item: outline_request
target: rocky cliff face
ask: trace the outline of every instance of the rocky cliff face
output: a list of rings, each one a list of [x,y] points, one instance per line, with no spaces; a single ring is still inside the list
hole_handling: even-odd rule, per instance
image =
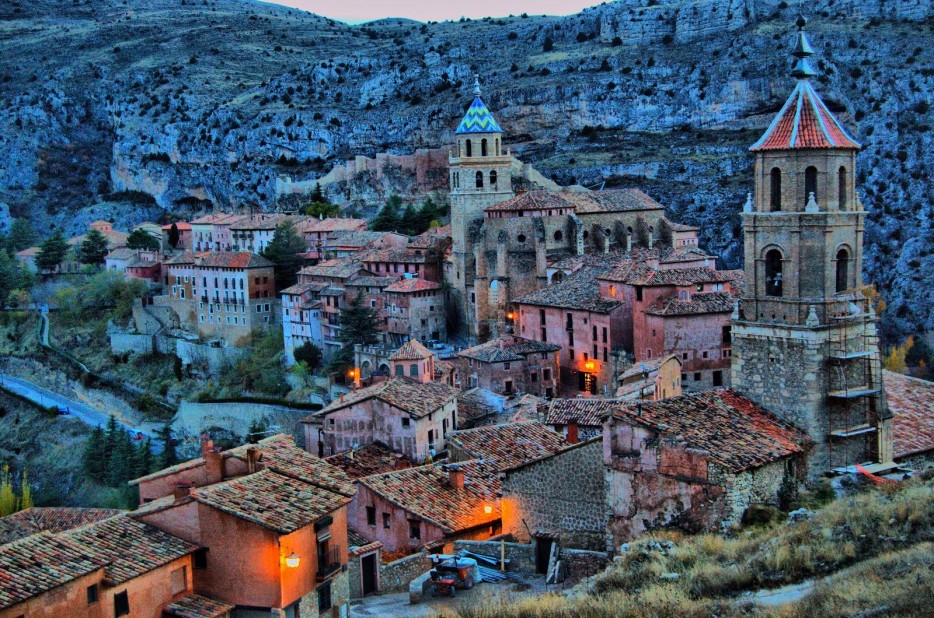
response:
[[[432,24],[390,19],[354,27],[274,5],[235,0],[14,0],[0,7],[3,58],[0,72],[0,199],[16,215],[29,215],[44,231],[57,224],[74,231],[101,213],[127,225],[169,210],[186,214],[212,207],[273,209],[283,199],[282,186],[306,186],[354,156],[404,155],[445,146],[471,97],[472,74],[480,73],[487,102],[504,128],[511,152],[562,184],[638,185],[667,205],[676,219],[703,225],[703,243],[735,267],[740,260],[738,212],[751,186],[751,159],[746,152],[794,86],[788,74],[795,4],[770,0],[625,0],[605,4],[569,17],[518,17]],[[886,325],[892,335],[934,327],[929,291],[934,283],[931,97],[934,70],[931,2],[924,0],[817,0],[809,4],[810,36],[818,51],[818,91],[866,147],[859,160],[859,187],[869,215],[866,274],[883,288],[890,306]],[[392,173],[368,183],[363,177],[335,185],[335,198],[372,201],[397,188]],[[400,167],[398,189],[414,197],[422,184]]]

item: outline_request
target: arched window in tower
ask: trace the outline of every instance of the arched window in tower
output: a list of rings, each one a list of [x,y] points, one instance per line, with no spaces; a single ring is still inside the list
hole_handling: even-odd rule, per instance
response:
[[[491,187],[496,188],[497,184],[497,172],[494,170],[490,172],[489,177],[489,182]]]
[[[494,143],[495,143],[494,152],[494,156],[499,156],[500,154],[500,140],[497,138]]]
[[[781,170],[776,167],[771,170],[770,181],[770,211],[775,212],[781,211],[781,195],[782,191],[781,184]]]
[[[813,192],[816,201],[817,197],[817,168],[813,166],[808,166],[805,171],[805,190],[804,203],[806,206]]]
[[[765,285],[765,292],[767,296],[781,297],[783,286],[783,264],[781,252],[777,249],[771,249],[766,253],[765,260],[765,274],[766,278]]]
[[[465,145],[466,157],[471,157],[472,155],[472,142],[469,138],[467,141],[466,139]]]
[[[489,304],[493,305],[497,305],[498,303],[499,285],[498,280],[494,280],[490,283],[489,298]]]
[[[563,237],[562,231],[560,230],[556,230],[553,236],[555,241],[562,241]]]
[[[484,182],[483,175],[482,171],[477,171],[476,174],[476,188],[481,188],[484,186]]]
[[[837,253],[836,258],[836,280],[835,291],[839,293],[843,292],[849,288],[849,267],[850,257],[847,248],[840,248]]]
[[[844,166],[840,166],[838,173],[838,198],[839,210],[844,211],[848,209],[847,194],[847,170]]]
[[[481,156],[485,158],[488,154],[487,149],[487,143],[488,143],[486,138],[481,139]]]

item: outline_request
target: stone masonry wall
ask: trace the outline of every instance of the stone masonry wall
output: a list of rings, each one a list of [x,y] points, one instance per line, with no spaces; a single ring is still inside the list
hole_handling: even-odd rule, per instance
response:
[[[591,576],[601,571],[605,570],[610,561],[609,553],[603,552],[561,548],[560,553],[560,558],[567,568],[568,572],[568,578],[566,583],[574,583]]]
[[[529,534],[538,531],[557,534],[563,547],[603,550],[606,546],[606,529],[608,513],[605,497],[605,477],[601,439],[581,444],[581,445],[549,458],[506,473],[503,488],[502,508],[503,516],[503,531],[522,541],[530,541]]]
[[[463,550],[496,559],[500,558],[502,549],[505,549],[505,558],[509,561],[507,571],[519,573],[525,575],[531,575],[536,572],[535,553],[535,543],[502,542],[493,540],[487,541],[478,541],[456,540],[454,544],[454,552]]]
[[[380,593],[387,594],[408,591],[410,582],[420,575],[431,569],[431,562],[427,554],[420,552],[381,566],[379,575],[380,583]]]

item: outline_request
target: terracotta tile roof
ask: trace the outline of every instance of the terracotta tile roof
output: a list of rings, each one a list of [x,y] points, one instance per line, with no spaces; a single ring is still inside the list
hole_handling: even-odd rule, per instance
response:
[[[428,260],[428,256],[424,254],[417,255],[407,249],[389,248],[384,249],[375,249],[363,251],[357,254],[358,259],[368,264],[381,263],[385,262],[392,263],[417,264],[425,264]]]
[[[410,467],[410,462],[403,456],[382,443],[374,442],[365,446],[349,451],[328,457],[324,460],[332,466],[341,469],[349,478],[354,479],[389,472],[401,468]]]
[[[651,263],[631,261],[620,265],[600,275],[600,279],[629,285],[652,286],[688,286],[700,283],[707,283],[730,282],[737,276],[731,271],[720,271],[706,267],[672,268],[666,269],[654,268]]]
[[[700,259],[707,259],[713,264],[716,257],[711,255],[696,247],[681,248],[661,253],[659,258],[661,263],[675,263],[687,261],[696,261]]]
[[[282,290],[280,294],[292,295],[299,296],[309,292],[319,292],[328,287],[326,283],[318,282],[310,282],[308,283],[298,283]]]
[[[671,230],[675,232],[681,232],[700,231],[700,227],[669,221],[666,220]]]
[[[348,287],[376,287],[382,289],[398,280],[399,276],[382,276],[356,275],[347,280],[345,285]]]
[[[580,427],[602,427],[604,418],[610,414],[618,407],[619,403],[613,400],[576,398],[574,399],[554,399],[549,403],[544,422],[548,425],[566,425],[575,421]]]
[[[278,213],[262,214],[245,216],[240,220],[234,223],[229,226],[231,230],[243,230],[247,231],[254,230],[274,230],[278,225],[287,221],[291,221],[297,224],[305,217],[297,215],[286,215]]]
[[[651,372],[655,371],[669,360],[674,359],[679,365],[683,364],[676,354],[668,354],[670,355],[657,357],[653,359],[642,361],[625,370],[619,377],[619,381],[626,381],[632,378],[637,377],[641,378],[642,373],[646,371]]]
[[[806,434],[775,416],[762,407],[732,390],[711,390],[662,400],[641,403],[641,417],[636,403],[621,403],[614,412],[615,416],[682,439],[692,447],[706,450],[710,461],[733,473],[756,468],[804,451],[812,443]]]
[[[43,532],[0,546],[0,611],[103,568],[105,562],[89,550],[73,540],[47,531]]]
[[[172,256],[163,262],[168,265],[173,265],[194,264],[196,260],[196,254],[192,251],[188,250],[184,250]]]
[[[605,298],[600,295],[599,286],[596,279],[604,270],[586,267],[561,282],[546,287],[515,300],[513,304],[523,304],[539,306],[546,306],[599,313],[609,313],[623,304],[619,301]]]
[[[178,618],[221,618],[236,607],[233,605],[212,599],[196,594],[191,594],[169,604],[163,609],[163,613]]]
[[[421,466],[360,479],[360,483],[399,507],[441,528],[447,535],[494,522],[501,517],[499,502],[500,498],[501,484],[494,468],[488,464],[477,460],[455,464],[438,464]],[[464,488],[451,487],[449,472],[452,466],[464,472]],[[491,507],[492,513],[485,513],[485,506]]]
[[[202,225],[228,225],[246,218],[250,215],[243,215],[228,213],[212,213],[198,218],[189,222],[193,225],[197,224]]]
[[[503,412],[504,408],[505,397],[488,390],[479,388],[474,388],[458,395],[457,415],[458,427],[467,427],[481,419]]]
[[[105,257],[105,259],[114,260],[128,260],[137,255],[137,249],[132,249],[125,247],[120,247],[108,253]]]
[[[336,231],[328,234],[325,243],[325,248],[361,248],[381,241],[391,232],[365,231]]]
[[[419,383],[403,377],[394,377],[370,386],[355,390],[334,401],[322,410],[302,419],[301,422],[318,422],[320,417],[372,398],[377,398],[417,418],[423,417],[439,409],[456,398],[458,391],[452,387],[438,383]]]
[[[749,150],[754,151],[797,149],[830,149],[834,148],[847,149],[857,149],[861,147],[828,109],[808,80],[800,80],[781,110],[763,135]]]
[[[531,340],[516,336],[504,335],[500,337],[458,352],[457,356],[468,358],[489,363],[524,360],[530,354],[550,353],[560,350],[560,346],[543,342]]]
[[[22,511],[0,518],[0,545],[44,531],[56,533],[62,532],[117,515],[122,512],[114,509],[80,508],[64,507],[32,507]]]
[[[104,582],[109,585],[116,586],[185,556],[197,550],[198,546],[122,514],[105,520],[87,525],[64,534],[89,550],[100,559],[106,562]]]
[[[513,423],[489,426],[452,432],[448,438],[448,442],[468,452],[471,457],[484,460],[495,466],[497,470],[502,470],[559,450],[568,444],[564,437],[537,421],[528,421],[520,423]]]
[[[346,504],[351,500],[347,496],[313,486],[308,483],[279,473],[267,468],[256,473],[207,486],[193,489],[191,495],[194,500],[239,518],[265,527],[281,534],[288,534],[306,526]]]
[[[349,476],[340,469],[328,464],[324,459],[319,458],[296,446],[292,437],[285,434],[278,434],[261,440],[254,446],[260,450],[259,465],[263,468],[302,481],[311,485],[350,497],[355,496],[355,487]],[[235,457],[245,460],[250,445],[245,445],[226,452],[227,456]]]
[[[364,219],[332,217],[323,219],[307,218],[300,222],[297,226],[298,230],[303,233],[311,233],[315,232],[319,233],[341,231],[365,230],[367,223],[368,222]]]
[[[894,458],[900,458],[934,450],[934,383],[924,380],[888,371],[883,371],[883,381],[888,407],[892,414],[894,450]]]
[[[206,267],[242,268],[253,268],[274,267],[273,262],[255,253],[247,252],[207,252],[197,254],[195,260],[195,265]]]
[[[730,292],[706,292],[702,293],[693,293],[688,301],[673,297],[665,298],[644,310],[646,314],[662,316],[672,316],[695,315],[714,313],[729,313],[733,311],[737,296]]]
[[[179,231],[191,230],[191,224],[187,222],[179,221],[174,223],[176,227]],[[164,224],[161,229],[165,231],[170,231],[173,224]]]
[[[487,208],[485,212],[499,212],[565,209],[572,208],[578,214],[609,212],[622,212],[652,210],[664,210],[663,206],[639,189],[615,189],[604,191],[559,191],[539,190],[529,191]]]
[[[451,227],[449,223],[444,226],[431,229],[415,237],[408,245],[408,249],[430,249],[443,246],[449,243],[451,239]]]
[[[416,339],[411,339],[405,343],[391,354],[389,356],[389,360],[423,360],[435,355]]]
[[[411,293],[423,291],[436,290],[441,289],[441,284],[430,281],[415,277],[417,278],[402,278],[391,284],[384,289],[385,292],[398,293]]]
[[[375,274],[365,269],[359,261],[347,258],[337,258],[321,262],[316,265],[303,267],[299,272],[299,276],[314,276],[341,279],[346,279],[358,274],[363,274],[372,275]]]

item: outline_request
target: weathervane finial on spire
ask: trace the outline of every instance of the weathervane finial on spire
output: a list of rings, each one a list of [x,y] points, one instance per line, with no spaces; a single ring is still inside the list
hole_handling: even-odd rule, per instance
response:
[[[479,80],[479,75],[475,74],[474,92],[475,96],[479,97],[481,94],[481,90]]]
[[[792,54],[797,59],[792,70],[791,75],[798,79],[806,80],[817,75],[817,71],[810,64],[809,57],[814,55],[814,51],[805,33],[805,28],[807,21],[802,14],[799,14],[796,23],[798,30],[796,41]]]

